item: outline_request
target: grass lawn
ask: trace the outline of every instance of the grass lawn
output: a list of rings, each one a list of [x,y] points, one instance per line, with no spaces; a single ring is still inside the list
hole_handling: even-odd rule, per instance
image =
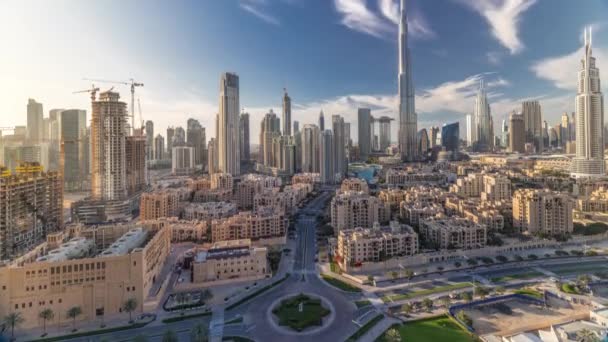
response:
[[[371,305],[371,302],[368,300],[358,300],[360,301],[355,301],[357,308],[360,308],[365,307]]]
[[[321,274],[323,280],[335,287],[336,287],[344,291],[351,292],[361,292],[361,289],[342,281],[329,275],[325,274]]]
[[[569,283],[565,283],[561,285],[561,291],[571,294],[580,294],[580,292],[576,287],[575,285]]]
[[[373,318],[360,328],[352,335],[345,341],[348,342],[353,342],[357,341],[367,332],[371,329],[378,323],[385,318],[383,314],[379,314]]]
[[[525,289],[520,289],[513,292],[516,294],[521,294],[530,296],[536,298],[541,299],[543,298],[543,294],[536,290],[527,288]]]
[[[403,294],[398,294],[386,295],[381,298],[383,302],[387,303],[392,301],[396,301],[422,296],[428,295],[460,289],[468,288],[473,286],[471,283],[465,282],[463,283],[457,283],[449,285],[435,287],[431,289],[420,290],[407,293]]]
[[[446,316],[441,316],[392,326],[398,330],[403,341],[439,341],[462,342],[472,342],[477,341],[473,336],[463,329],[456,323]],[[386,340],[383,335],[376,340],[376,342],[385,342]]]
[[[273,310],[273,312],[279,319],[279,325],[283,326],[287,326],[297,331],[301,331],[309,327],[322,325],[322,319],[330,313],[330,310],[322,306],[321,300],[311,298],[303,294],[293,297],[282,301],[280,305]],[[302,302],[302,311],[299,310],[299,307]]]
[[[542,276],[542,273],[535,271],[529,271],[531,272],[520,273],[516,274],[508,275],[492,278],[490,279],[491,281],[496,283],[505,282],[513,280],[522,280],[531,279],[537,277]]]

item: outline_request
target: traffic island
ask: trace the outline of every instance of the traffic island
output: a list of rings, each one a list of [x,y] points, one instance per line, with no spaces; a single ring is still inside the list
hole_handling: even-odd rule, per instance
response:
[[[293,295],[281,298],[274,302],[271,308],[270,320],[276,328],[284,333],[293,334],[302,334],[315,333],[330,325],[334,318],[334,314],[331,303],[324,298],[315,295],[302,293],[294,296]]]

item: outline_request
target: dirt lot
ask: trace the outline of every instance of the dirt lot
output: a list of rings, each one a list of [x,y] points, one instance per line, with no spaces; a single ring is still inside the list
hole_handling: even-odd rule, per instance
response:
[[[478,335],[492,334],[501,336],[510,335],[519,332],[539,329],[547,327],[554,324],[579,318],[588,318],[589,307],[578,305],[573,305],[565,301],[552,298],[549,303],[549,307],[543,307],[515,299],[499,303],[495,303],[466,310],[466,312],[473,320],[473,327]]]

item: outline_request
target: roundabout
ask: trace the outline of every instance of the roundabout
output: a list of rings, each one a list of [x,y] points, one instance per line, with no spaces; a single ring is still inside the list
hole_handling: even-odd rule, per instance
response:
[[[271,304],[267,312],[267,319],[274,328],[285,334],[292,335],[304,335],[318,333],[331,325],[335,317],[335,310],[331,302],[325,298],[315,294],[307,293],[294,294],[287,295],[277,299]]]

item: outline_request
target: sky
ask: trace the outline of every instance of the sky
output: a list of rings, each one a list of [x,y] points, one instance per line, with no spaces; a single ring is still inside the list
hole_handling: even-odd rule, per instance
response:
[[[91,110],[87,93],[72,94],[92,86],[88,78],[123,81],[132,78],[146,85],[135,93],[140,100],[143,119],[155,121],[155,132],[164,135],[168,125],[185,127],[188,117],[198,119],[207,129],[207,138],[214,136],[214,118],[218,108],[219,80],[222,72],[236,72],[240,78],[240,105],[250,114],[251,143],[257,143],[261,117],[271,109],[280,114],[283,88],[287,88],[293,103],[292,119],[304,124],[317,122],[319,110],[323,110],[326,117],[340,113],[351,125],[351,135],[356,142],[357,107],[370,107],[374,116],[388,115],[397,118],[397,44],[398,0],[115,0],[93,1],[67,0],[0,0],[0,95],[0,127],[25,125],[28,97],[44,104],[45,117],[52,108],[77,108]],[[415,86],[419,129],[460,120],[464,136],[464,115],[472,111],[477,85],[482,77],[487,85],[495,129],[500,129],[502,120],[525,99],[538,99],[542,105],[544,119],[554,126],[564,111],[573,112],[584,26],[593,27],[593,51],[604,80],[603,91],[608,89],[608,0],[407,0],[413,78]],[[103,90],[115,85],[125,102],[131,101],[127,86],[96,82]],[[392,138],[396,140],[396,120]]]

